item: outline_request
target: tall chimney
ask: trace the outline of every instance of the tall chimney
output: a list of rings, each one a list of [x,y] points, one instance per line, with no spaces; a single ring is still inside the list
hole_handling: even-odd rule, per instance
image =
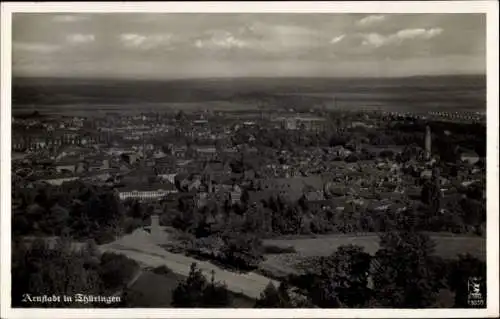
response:
[[[431,131],[430,126],[427,125],[426,127],[425,144],[425,158],[426,160],[430,160],[431,156]]]

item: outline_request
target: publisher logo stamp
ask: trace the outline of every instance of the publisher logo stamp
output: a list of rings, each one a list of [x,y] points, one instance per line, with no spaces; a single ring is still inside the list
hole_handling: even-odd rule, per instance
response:
[[[468,302],[469,306],[475,307],[479,307],[484,306],[485,303],[483,294],[481,291],[482,289],[481,284],[481,278],[475,277],[471,277],[468,281]]]

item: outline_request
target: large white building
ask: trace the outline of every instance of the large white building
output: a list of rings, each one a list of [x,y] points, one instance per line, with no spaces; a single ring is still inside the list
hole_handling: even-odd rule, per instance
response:
[[[145,185],[133,185],[118,189],[118,193],[120,200],[134,199],[144,201],[159,200],[165,197],[169,194],[173,193],[177,193],[175,186],[170,183],[164,183],[166,184],[158,183],[153,184]]]

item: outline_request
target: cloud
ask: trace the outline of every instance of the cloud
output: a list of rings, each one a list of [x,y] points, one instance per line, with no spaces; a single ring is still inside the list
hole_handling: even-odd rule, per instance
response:
[[[363,35],[364,39],[363,41],[363,45],[371,45],[377,47],[379,47],[388,44],[392,38],[381,35],[377,33],[370,33],[372,34],[367,34]]]
[[[331,39],[325,34],[316,29],[298,25],[265,23],[263,22],[255,22],[245,27],[240,33],[243,40],[246,44],[246,47],[264,55],[279,56],[284,54],[291,55],[295,55],[300,54],[306,51],[313,50],[326,45]]]
[[[383,21],[387,18],[383,15],[369,15],[357,21],[357,25],[362,26],[367,26],[382,22]]]
[[[443,29],[439,28],[433,28],[429,29],[404,29],[397,32],[393,34],[387,35],[382,35],[377,33],[363,34],[363,40],[362,44],[370,46],[379,47],[387,45],[398,44],[406,40],[413,40],[418,39],[427,40],[438,36],[443,33]]]
[[[41,43],[13,43],[13,49],[16,50],[28,52],[44,54],[48,54],[53,53],[60,50],[61,46],[55,44]]]
[[[204,39],[198,39],[193,43],[197,48],[204,49],[223,49],[228,50],[226,49],[240,48],[247,47],[248,43],[236,37],[229,32],[223,31],[214,31],[209,33],[211,34],[208,38]]]
[[[125,47],[130,49],[147,50],[156,48],[161,46],[168,45],[171,43],[172,36],[168,34],[163,34],[145,35],[133,33],[128,33],[124,34],[120,34],[119,38],[121,42]]]
[[[93,42],[95,41],[95,36],[92,34],[71,34],[66,37],[66,38],[69,43],[77,45],[79,44],[83,44]]]
[[[254,25],[250,26],[250,30],[255,33],[266,34],[270,36],[270,37],[274,37],[279,38],[279,37],[292,38],[310,36],[317,32],[316,31],[302,26],[292,25],[275,24],[255,23]]]
[[[409,39],[420,38],[429,39],[439,35],[443,32],[443,29],[439,28],[432,28],[427,30],[425,29],[419,28],[421,29],[407,29],[401,30],[396,33],[397,37],[401,39]]]
[[[55,22],[66,23],[71,23],[76,22],[83,21],[88,19],[88,17],[80,15],[58,15],[53,18],[54,23]]]
[[[336,44],[339,43],[346,37],[345,34],[341,34],[343,35],[340,35],[331,39],[330,43],[332,44]]]

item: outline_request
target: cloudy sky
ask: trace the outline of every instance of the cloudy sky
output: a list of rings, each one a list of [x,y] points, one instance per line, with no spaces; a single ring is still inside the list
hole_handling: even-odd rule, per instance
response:
[[[266,14],[196,14],[118,13],[94,14],[16,13],[13,17],[12,44],[13,74],[20,76],[167,78],[269,76],[397,76],[443,74],[485,73],[486,18],[481,14]]]

